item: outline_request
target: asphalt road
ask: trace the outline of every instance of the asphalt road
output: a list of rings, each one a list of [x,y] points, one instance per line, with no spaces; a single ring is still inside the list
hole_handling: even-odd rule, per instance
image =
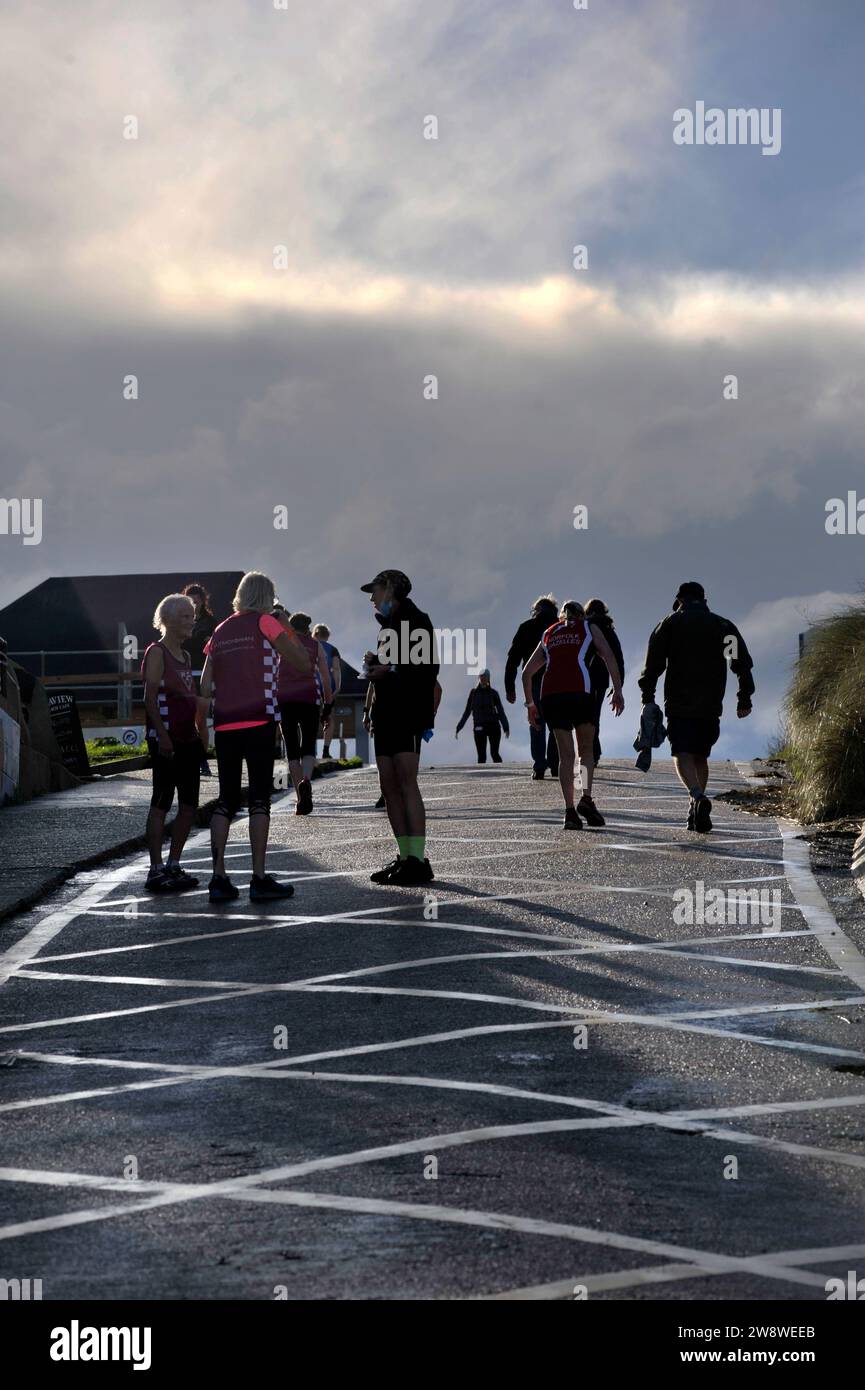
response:
[[[825,1280],[865,1265],[863,1182],[865,1114],[865,962],[831,918],[798,843],[775,826],[718,803],[711,836],[689,835],[683,824],[686,803],[665,760],[644,777],[628,763],[603,763],[595,788],[606,830],[563,833],[558,786],[532,783],[524,766],[424,770],[434,884],[424,891],[373,886],[367,876],[393,853],[373,771],[316,783],[316,813],[300,820],[285,799],[274,810],[272,867],[298,885],[289,905],[209,907],[203,891],[168,900],[145,896],[140,856],[80,876],[31,913],[5,922],[0,940],[0,1049],[15,1062],[0,1069],[0,1277],[42,1278],[44,1298],[362,1299],[505,1298],[675,1299],[825,1299]],[[778,890],[776,921],[684,921],[675,892],[697,885]],[[233,829],[231,871],[245,888],[250,863],[244,822]],[[208,879],[207,835],[197,834],[186,858]],[[735,767],[723,764],[709,791],[739,781]]]

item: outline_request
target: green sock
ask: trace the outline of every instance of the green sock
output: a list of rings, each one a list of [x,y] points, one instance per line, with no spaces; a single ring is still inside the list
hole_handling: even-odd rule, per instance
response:
[[[415,857],[423,862],[425,855],[425,836],[406,836],[407,850],[408,855]]]
[[[396,837],[398,846],[399,856],[401,859],[405,859],[409,855],[410,851],[408,847],[410,843],[410,837],[405,835]]]

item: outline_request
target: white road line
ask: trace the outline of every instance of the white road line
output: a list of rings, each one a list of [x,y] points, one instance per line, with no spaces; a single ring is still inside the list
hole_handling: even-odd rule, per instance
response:
[[[805,922],[825,951],[843,973],[860,989],[865,989],[865,959],[839,926],[827,902],[811,869],[808,843],[801,836],[801,828],[789,820],[778,820],[783,842],[785,872],[792,892],[801,908]]]
[[[588,1293],[686,1280],[714,1277],[726,1271],[708,1271],[689,1264],[664,1264],[601,1274],[581,1274],[546,1284],[507,1290],[496,1294],[475,1296],[478,1301],[545,1300],[574,1297],[574,1287],[583,1286]],[[865,1256],[865,1244],[856,1246],[830,1247],[812,1251],[774,1251],[758,1258],[762,1264],[768,1259],[777,1270],[786,1265],[794,1266],[806,1263],[833,1263],[837,1261],[859,1259]],[[750,1260],[746,1257],[739,1272],[748,1272]],[[821,1274],[818,1281],[825,1286],[825,1276]]]
[[[0,1111],[30,1108],[50,1104],[58,1104],[138,1089],[158,1089],[164,1085],[187,1084],[230,1076],[257,1077],[306,1061],[352,1056],[463,1039],[468,1037],[576,1026],[581,1020],[571,1019],[553,1022],[478,1027],[423,1037],[355,1047],[296,1058],[279,1059],[256,1065],[224,1067],[189,1064],[150,1063],[122,1060],[20,1051],[19,1055],[48,1063],[139,1070],[154,1070],[169,1074],[167,1079],[144,1083],[94,1089],[87,1092],[68,1092],[0,1105]],[[783,1050],[801,1051],[862,1061],[865,1057],[861,1052],[807,1042],[800,1042],[725,1029],[716,1029],[667,1017],[611,1014],[587,1017],[582,1021],[601,1027],[609,1023],[658,1028],[664,1031],[682,1031]],[[320,1078],[323,1073],[317,1072],[309,1074]]]
[[[68,905],[45,916],[18,941],[0,955],[0,986],[17,972],[20,967],[31,960],[70,922],[82,913],[102,901],[121,879],[125,879],[141,871],[141,859],[121,870],[109,883],[96,883],[89,886]]]

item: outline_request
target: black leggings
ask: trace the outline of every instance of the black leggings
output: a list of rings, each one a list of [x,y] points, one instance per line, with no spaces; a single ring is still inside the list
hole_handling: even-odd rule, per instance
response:
[[[246,762],[249,782],[249,814],[269,814],[275,752],[275,727],[272,721],[245,729],[216,731],[214,737],[219,783],[219,797],[213,812],[231,818],[240,806],[243,763]]]
[[[486,763],[486,754],[487,738],[489,741],[490,751],[493,762],[500,761],[499,750],[501,738],[501,728],[498,721],[490,721],[474,729],[474,738],[477,750],[479,763]]]
[[[281,702],[280,707],[282,732],[285,745],[286,755],[289,760],[299,760],[304,756],[315,756],[320,717],[320,706],[312,702]]]

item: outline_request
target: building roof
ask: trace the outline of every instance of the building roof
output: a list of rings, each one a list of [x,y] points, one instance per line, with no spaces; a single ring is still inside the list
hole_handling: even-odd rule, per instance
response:
[[[128,633],[136,636],[141,651],[156,637],[151,623],[156,605],[167,594],[180,591],[189,581],[201,582],[211,596],[211,607],[218,621],[230,615],[232,599],[243,571],[215,572],[192,572],[128,575],[107,575],[48,578],[0,611],[0,634],[6,639],[10,655],[38,674],[40,658],[20,657],[18,653],[37,650],[64,652],[79,650],[106,653],[102,656],[67,657],[60,666],[56,658],[45,667],[47,675],[117,669],[116,651],[118,646],[118,625],[123,622]]]
[[[200,572],[133,574],[48,578],[0,611],[0,635],[7,640],[9,655],[35,674],[41,674],[40,656],[21,657],[22,652],[99,653],[46,658],[45,675],[66,675],[117,670],[118,624],[124,622],[128,634],[136,636],[140,653],[157,636],[152,627],[153,610],[165,595],[182,590],[188,582],[200,582],[211,595],[211,607],[218,623],[231,614],[232,599],[244,571]],[[363,696],[367,685],[356,670],[342,655],[342,696]]]

